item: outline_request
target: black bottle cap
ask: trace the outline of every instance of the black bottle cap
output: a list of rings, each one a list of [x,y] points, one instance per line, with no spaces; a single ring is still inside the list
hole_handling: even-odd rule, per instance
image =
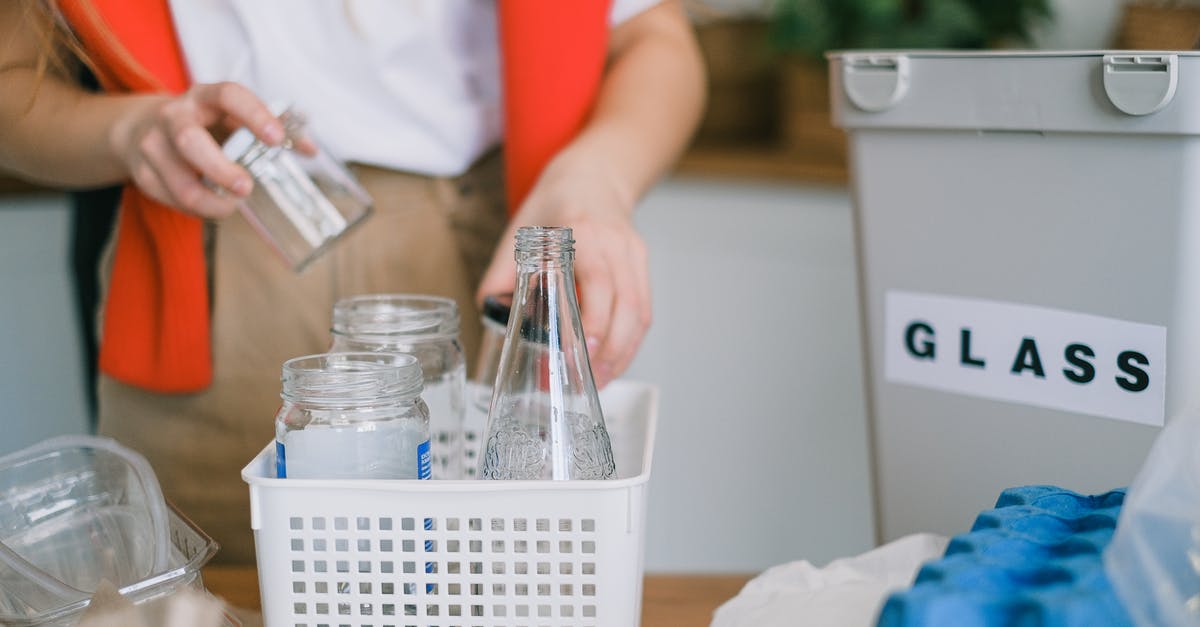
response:
[[[504,295],[490,295],[486,297],[483,303],[482,312],[483,317],[496,323],[502,326],[507,326],[512,304],[512,294],[506,294]]]

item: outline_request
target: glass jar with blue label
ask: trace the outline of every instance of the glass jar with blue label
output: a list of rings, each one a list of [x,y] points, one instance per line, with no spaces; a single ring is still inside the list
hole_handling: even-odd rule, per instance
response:
[[[382,353],[331,353],[296,358],[285,362],[282,371],[282,405],[276,417],[276,464],[278,477],[305,479],[429,479],[431,474],[429,410],[422,398],[423,378],[420,364],[413,355]]]

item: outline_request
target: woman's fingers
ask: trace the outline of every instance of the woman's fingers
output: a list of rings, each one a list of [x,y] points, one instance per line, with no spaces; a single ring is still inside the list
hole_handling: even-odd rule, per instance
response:
[[[151,196],[184,211],[209,219],[224,217],[235,211],[238,199],[251,193],[253,182],[248,172],[225,155],[213,133],[231,122],[240,122],[266,143],[278,146],[284,139],[285,132],[282,124],[259,98],[243,86],[229,82],[194,86],[185,94],[135,112],[131,128],[138,129],[124,141],[124,157],[134,181]],[[212,185],[232,192],[232,196],[214,191]]]
[[[580,305],[583,328],[591,362],[598,380],[601,374],[595,371],[600,367],[601,352],[606,344],[612,319],[615,291],[612,270],[603,252],[590,252],[592,248],[606,245],[599,242],[590,242],[577,256],[576,277],[581,299]]]
[[[235,82],[196,85],[185,96],[164,107],[164,117],[174,147],[187,163],[206,179],[240,196],[248,194],[253,184],[247,172],[232,162],[222,151],[210,129],[220,128],[232,121],[239,121],[267,144],[279,144],[284,138],[284,128],[262,101],[248,89]]]
[[[187,94],[198,106],[197,111],[200,115],[199,124],[207,128],[223,121],[228,117],[238,120],[259,138],[271,145],[277,145],[285,139],[285,131],[283,125],[264,103],[250,90],[239,84],[231,82],[197,85]]]
[[[581,305],[584,328],[588,343],[590,359],[597,384],[602,387],[622,373],[633,360],[650,324],[649,288],[646,274],[644,245],[631,227],[611,227],[591,230],[579,237],[591,239],[590,245],[581,244],[577,254],[577,273],[582,299]]]
[[[619,294],[610,341],[612,353],[608,356],[612,365],[613,372],[617,374],[624,372],[633,360],[652,322],[652,306],[648,275],[648,263],[644,244],[636,232],[630,232],[631,238],[627,240],[626,254],[622,258],[626,270],[624,288]]]
[[[618,298],[614,303],[614,310],[608,335],[603,346],[595,369],[597,384],[602,387],[606,385],[623,372],[632,361],[645,335],[646,329],[637,310],[637,304]]]
[[[174,147],[186,163],[203,177],[238,196],[245,196],[250,193],[253,183],[248,172],[228,158],[210,134],[203,128],[197,125],[174,125]]]
[[[204,185],[192,167],[186,163],[175,147],[162,132],[153,132],[143,137],[141,144],[142,149],[157,181],[167,196],[159,199],[178,208],[208,219],[214,219],[228,216],[236,210],[236,202],[231,198],[220,196]]]

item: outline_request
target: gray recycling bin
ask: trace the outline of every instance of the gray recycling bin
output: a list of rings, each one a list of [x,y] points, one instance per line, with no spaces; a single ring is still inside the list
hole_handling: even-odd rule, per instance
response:
[[[1200,56],[1194,53],[1065,52],[1027,53],[850,52],[829,55],[834,119],[849,135],[878,520],[883,541],[916,531],[963,532],[1006,486],[1049,483],[1092,494],[1130,483],[1165,419],[1194,403],[1200,384]]]

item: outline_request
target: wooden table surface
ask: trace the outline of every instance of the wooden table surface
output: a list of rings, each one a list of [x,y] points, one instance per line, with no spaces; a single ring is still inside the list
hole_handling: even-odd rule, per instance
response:
[[[722,603],[736,595],[751,576],[747,575],[646,575],[644,583],[642,627],[678,627],[707,626],[711,622],[712,612]],[[211,565],[205,568],[203,574],[205,586],[214,594],[225,599],[231,605],[257,612],[261,606],[256,570],[252,567]],[[245,627],[253,627],[254,619],[251,613]]]

